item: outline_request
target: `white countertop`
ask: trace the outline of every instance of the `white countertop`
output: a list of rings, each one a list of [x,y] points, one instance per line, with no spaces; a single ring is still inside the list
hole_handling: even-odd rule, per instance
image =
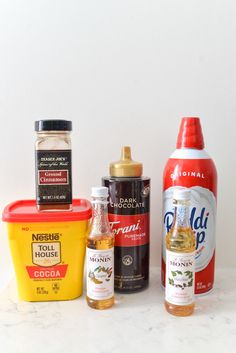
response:
[[[222,269],[217,271],[215,289],[208,295],[197,298],[195,314],[190,317],[181,318],[170,315],[165,311],[163,304],[164,291],[160,286],[160,269],[152,269],[150,287],[146,290],[136,294],[122,295],[116,294],[116,305],[111,309],[104,311],[98,311],[88,308],[84,296],[73,301],[30,303],[18,301],[14,280],[0,296],[0,345],[2,353],[75,353],[120,353],[124,352],[141,353],[179,353],[200,352],[201,348],[208,353],[236,352],[236,270]]]

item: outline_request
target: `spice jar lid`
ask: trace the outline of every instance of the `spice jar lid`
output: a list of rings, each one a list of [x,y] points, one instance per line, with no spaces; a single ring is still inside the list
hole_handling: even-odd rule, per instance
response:
[[[72,121],[64,120],[60,119],[54,120],[56,119],[53,119],[49,120],[40,120],[35,122],[35,131],[39,132],[42,131],[72,131]]]
[[[131,154],[131,150],[130,146],[123,146],[121,152],[121,159],[117,161],[110,164],[110,175],[116,177],[140,177],[142,174],[143,168],[142,163],[138,162],[132,160]]]

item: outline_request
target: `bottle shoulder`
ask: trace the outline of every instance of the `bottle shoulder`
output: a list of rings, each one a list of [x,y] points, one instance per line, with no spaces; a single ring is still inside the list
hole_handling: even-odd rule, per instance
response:
[[[125,182],[142,181],[150,181],[150,177],[145,176],[137,177],[118,177],[106,176],[101,178],[103,179],[101,180],[106,181],[113,182],[113,183],[117,181],[120,182]]]
[[[198,181],[201,176],[200,173],[204,174],[203,182],[206,178],[209,180],[209,178],[214,179],[215,183],[217,183],[217,170],[214,162],[205,150],[183,149],[177,149],[170,157],[167,161],[164,168],[163,175],[164,179],[167,175],[173,176],[173,172],[176,177],[191,177],[198,177]]]
[[[195,250],[196,242],[195,236],[193,231],[190,226],[190,228],[180,228],[182,227],[175,228],[173,227],[167,235],[166,238],[166,249],[170,251],[177,252],[191,252]]]
[[[94,250],[99,250],[101,251],[111,249],[114,247],[114,241],[115,243],[114,235],[111,233],[107,234],[98,234],[94,235],[90,234],[87,238],[86,242],[87,248]]]
[[[92,231],[92,232],[89,233],[87,237],[87,239],[97,239],[95,240],[103,239],[114,238],[114,234],[111,232],[106,232],[102,233],[102,232],[97,233]]]
[[[203,149],[202,150],[196,149],[184,148],[180,148],[182,149],[177,149],[171,154],[170,159],[211,159],[211,158],[207,152]]]

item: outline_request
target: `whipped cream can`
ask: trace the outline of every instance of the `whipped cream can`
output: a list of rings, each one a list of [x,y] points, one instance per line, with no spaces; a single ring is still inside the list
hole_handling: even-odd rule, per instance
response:
[[[163,224],[162,239],[162,283],[165,287],[166,256],[165,241],[166,234],[170,231],[173,221],[174,212],[172,202],[174,189],[188,188],[191,190],[190,224],[195,233],[196,241],[196,249],[195,258],[196,262],[195,273],[195,294],[203,294],[209,292],[213,288],[214,280],[215,258],[216,208],[217,186],[217,172],[213,161],[204,149],[204,142],[199,118],[183,118],[181,124],[177,142],[177,148],[168,160],[164,170],[163,181],[163,216],[162,220]]]

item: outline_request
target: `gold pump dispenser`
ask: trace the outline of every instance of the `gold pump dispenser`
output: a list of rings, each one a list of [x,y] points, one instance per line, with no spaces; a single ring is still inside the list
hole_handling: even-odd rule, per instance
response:
[[[142,163],[138,162],[132,160],[131,154],[131,150],[130,146],[123,146],[121,152],[121,159],[117,161],[110,164],[110,176],[113,177],[139,177],[141,176],[143,171],[143,167]]]

